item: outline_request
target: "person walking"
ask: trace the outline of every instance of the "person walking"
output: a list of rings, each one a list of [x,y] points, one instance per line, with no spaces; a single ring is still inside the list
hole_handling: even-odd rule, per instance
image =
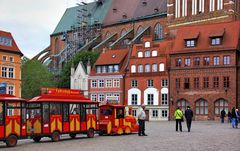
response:
[[[230,111],[228,111],[228,123],[232,123],[231,122],[232,115]]]
[[[221,123],[224,123],[224,119],[226,115],[226,113],[224,109],[221,111]]]
[[[187,109],[185,111],[186,125],[187,123],[188,132],[190,132],[193,115],[193,112],[190,107],[191,106],[187,106]]]
[[[235,126],[236,120],[236,116],[235,107],[233,107],[232,110],[232,128],[236,127]]]
[[[238,127],[239,119],[240,115],[239,114],[238,109],[235,110],[236,118],[235,125],[237,129]]]
[[[183,119],[183,114],[179,107],[178,106],[174,114],[176,121],[176,131],[178,131],[178,124],[181,132],[182,132],[182,124],[181,123]]]
[[[138,120],[139,126],[138,135],[141,136],[147,136],[145,133],[145,125],[146,115],[144,109],[145,109],[145,105],[143,103],[140,108],[140,112],[138,116]]]

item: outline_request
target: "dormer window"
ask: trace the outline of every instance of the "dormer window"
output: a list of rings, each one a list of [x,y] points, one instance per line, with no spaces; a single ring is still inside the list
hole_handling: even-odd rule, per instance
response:
[[[187,48],[196,47],[196,39],[188,39],[190,40],[185,40],[185,44]]]
[[[220,37],[214,37],[212,38],[211,39],[211,45],[213,46],[217,45],[221,45],[222,41],[222,38]]]
[[[11,39],[7,37],[0,37],[0,45],[7,46],[12,46],[12,39]]]

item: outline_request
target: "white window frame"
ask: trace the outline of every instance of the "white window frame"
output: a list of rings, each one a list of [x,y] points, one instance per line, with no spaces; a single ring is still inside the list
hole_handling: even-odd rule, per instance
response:
[[[159,66],[159,71],[161,72],[165,71],[164,64],[165,63],[160,63]]]
[[[179,18],[180,16],[180,0],[175,0],[175,18]]]
[[[150,57],[151,55],[149,50],[146,50],[144,53],[144,57]]]
[[[137,110],[136,109],[132,109],[132,116],[136,117],[137,115]]]
[[[168,110],[162,110],[162,115],[160,115],[164,118],[168,117]]]
[[[96,102],[97,100],[97,94],[91,94],[91,100]]]
[[[2,61],[7,61],[7,59],[8,61],[7,56],[3,55],[2,57]],[[5,58],[5,59],[4,60],[4,58]]]
[[[187,16],[187,0],[183,0],[182,3],[182,14],[183,18],[185,16]]]
[[[157,72],[158,71],[157,68],[157,64],[153,63],[155,64],[152,64],[152,72]]]
[[[131,65],[131,73],[136,73],[136,65]]]
[[[14,57],[12,56],[10,56],[9,59],[10,62],[14,62]],[[12,60],[11,61],[11,59],[12,59]]]
[[[13,67],[8,67],[8,71],[7,69],[8,73],[8,78],[15,78],[14,75],[15,77],[14,72],[15,72]],[[9,70],[12,69],[12,71]]]
[[[215,11],[215,0],[210,0],[210,4],[209,7],[210,5],[209,10],[210,12]]]
[[[15,86],[11,84],[8,84],[7,87],[7,93],[11,95],[15,95]]]
[[[192,15],[197,15],[197,0],[192,0]]]
[[[107,79],[106,82],[106,88],[112,88],[112,79]]]
[[[150,46],[150,42],[146,41],[148,42],[145,42],[144,46],[146,47],[144,48],[149,48]]]
[[[131,93],[131,105],[137,105],[138,103],[138,94],[133,93],[132,95]],[[136,96],[136,100],[134,100],[133,99],[134,97],[132,96]],[[132,102],[134,101],[134,103]]]
[[[6,78],[8,77],[8,68],[4,66],[2,66],[1,71],[2,69],[1,76],[1,77]]]
[[[152,117],[154,118],[158,118],[159,114],[158,116],[158,110],[154,109],[152,111]]]
[[[120,79],[113,79],[113,87],[115,88],[119,88],[120,86]]]
[[[97,88],[98,82],[97,84],[97,80],[91,80],[91,88]]]
[[[204,13],[204,12],[205,6],[204,8],[205,3],[204,5],[205,0],[199,0],[199,12]]]
[[[162,79],[161,81],[161,85],[162,87],[166,87],[167,89],[168,85],[168,79]]]
[[[103,93],[99,93],[101,94],[98,94],[98,102],[104,102],[105,100],[105,95]]]
[[[161,104],[164,105],[168,105],[168,93],[162,93],[161,96]]]
[[[145,64],[145,72],[150,72],[150,65],[149,64]]]
[[[157,50],[153,50],[152,53],[152,57],[156,57],[157,55]]]
[[[140,64],[138,66],[138,73],[142,73],[143,71],[143,66],[144,65]]]
[[[143,58],[143,53],[144,52],[140,51],[138,53],[138,58]]]
[[[104,80],[98,80],[98,88],[104,88]]]

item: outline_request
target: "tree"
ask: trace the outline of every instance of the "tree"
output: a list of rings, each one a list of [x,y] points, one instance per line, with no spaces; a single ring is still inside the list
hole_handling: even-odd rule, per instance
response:
[[[56,84],[53,79],[54,79],[54,76],[49,71],[47,67],[43,65],[37,60],[29,60],[25,62],[22,65],[22,97],[26,99],[29,99],[34,97],[40,95],[40,89],[43,87],[55,87],[56,85]]]
[[[87,67],[87,63],[89,59],[92,67],[93,65],[96,61],[99,56],[99,53],[97,52],[82,51],[80,52],[74,56],[74,58],[69,61],[69,62],[65,64],[60,74],[60,79],[58,83],[58,87],[65,88],[70,88],[70,84],[71,68],[72,64],[73,64],[75,68],[76,68],[79,62],[82,61],[85,67]]]

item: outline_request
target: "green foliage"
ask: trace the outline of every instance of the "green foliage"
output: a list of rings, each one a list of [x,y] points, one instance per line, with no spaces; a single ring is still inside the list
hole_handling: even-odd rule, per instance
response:
[[[54,76],[49,72],[48,68],[40,63],[39,61],[35,60],[29,60],[22,64],[22,97],[26,99],[29,99],[34,97],[40,95],[40,89],[43,87],[55,87]]]
[[[58,87],[65,88],[70,88],[70,82],[71,68],[72,64],[73,64],[75,68],[76,68],[79,62],[82,61],[85,67],[87,67],[88,58],[90,60],[91,64],[92,67],[93,65],[96,61],[99,56],[99,53],[97,52],[82,51],[80,52],[74,56],[74,58],[67,63],[68,64],[65,64],[62,70],[60,75],[60,79],[58,85]]]
[[[24,55],[21,59],[21,65],[24,65],[27,61],[31,60],[25,56]]]

